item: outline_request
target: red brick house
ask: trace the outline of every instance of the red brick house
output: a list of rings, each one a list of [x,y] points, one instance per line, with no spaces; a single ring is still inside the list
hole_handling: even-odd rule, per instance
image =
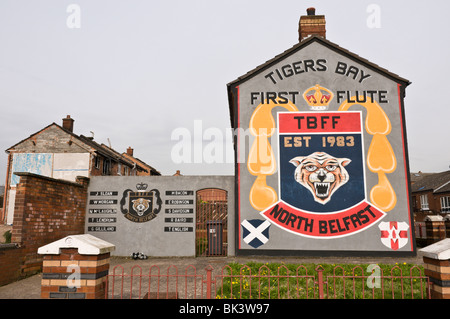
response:
[[[118,176],[143,175],[161,175],[158,171],[129,154],[126,156],[103,144],[96,143],[93,138],[75,134],[73,130],[75,121],[69,115],[62,120],[62,125],[53,123],[17,143],[6,150],[8,156],[4,199],[3,204],[4,209],[0,217],[0,223],[12,224],[15,199],[15,190],[20,178],[13,172],[28,172],[63,180],[74,181],[78,175],[87,177],[103,175]]]
[[[450,213],[450,171],[445,171],[445,172],[430,174],[425,174],[411,185],[412,201],[415,221],[419,222],[424,220],[425,217],[429,215],[440,215],[444,216]]]

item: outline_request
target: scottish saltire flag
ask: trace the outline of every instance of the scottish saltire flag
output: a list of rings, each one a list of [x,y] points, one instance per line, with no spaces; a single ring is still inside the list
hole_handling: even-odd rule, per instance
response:
[[[253,247],[253,248],[257,248],[264,244],[268,242],[269,238],[269,230],[271,223],[267,220],[252,219],[254,220],[245,220],[241,223],[243,230],[243,239],[245,243]]]

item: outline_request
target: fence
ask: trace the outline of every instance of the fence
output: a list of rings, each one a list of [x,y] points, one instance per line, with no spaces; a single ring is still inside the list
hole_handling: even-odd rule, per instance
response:
[[[356,266],[350,269],[339,266],[332,268],[316,267],[301,265],[293,269],[292,266],[281,265],[275,270],[267,265],[263,265],[258,267],[245,265],[244,266],[228,265],[214,273],[214,269],[209,265],[200,274],[195,267],[189,266],[180,271],[176,266],[169,266],[166,271],[161,271],[159,266],[151,266],[146,275],[140,266],[133,266],[127,275],[121,265],[114,267],[112,271],[107,277],[106,298],[111,299],[258,299],[429,299],[432,282],[423,273],[423,269],[417,266],[413,266],[405,273],[405,269],[397,265],[390,269],[382,268],[378,265]]]

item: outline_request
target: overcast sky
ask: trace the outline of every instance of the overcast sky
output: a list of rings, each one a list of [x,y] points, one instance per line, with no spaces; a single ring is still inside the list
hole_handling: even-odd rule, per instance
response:
[[[171,151],[177,142],[171,139],[172,131],[184,127],[194,133],[194,121],[201,120],[203,130],[215,127],[225,134],[230,125],[226,84],[298,43],[298,20],[310,6],[316,7],[316,14],[325,14],[327,23],[327,39],[411,81],[406,91],[405,107],[409,153],[411,171],[436,172],[448,170],[450,163],[450,104],[448,100],[450,65],[450,45],[448,41],[450,4],[448,0],[416,1],[368,1],[230,0],[187,1],[45,0],[0,0],[0,105],[1,111],[0,160],[0,185],[4,184],[7,156],[4,150],[53,122],[61,124],[61,119],[69,114],[75,119],[74,133],[90,136],[93,131],[96,142],[108,144],[122,153],[129,146],[133,147],[136,156],[154,167],[164,175],[173,175],[178,168],[185,175],[219,174],[230,175],[234,173],[233,164],[178,164],[173,162]],[[375,12],[372,5],[379,9],[379,25],[367,23]],[[232,151],[231,144],[223,141],[223,153]]]

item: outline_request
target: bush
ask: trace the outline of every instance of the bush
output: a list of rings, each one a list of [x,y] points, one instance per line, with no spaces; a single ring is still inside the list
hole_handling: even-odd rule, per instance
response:
[[[3,236],[5,239],[5,243],[11,243],[11,231],[9,230],[7,231],[3,234]]]

